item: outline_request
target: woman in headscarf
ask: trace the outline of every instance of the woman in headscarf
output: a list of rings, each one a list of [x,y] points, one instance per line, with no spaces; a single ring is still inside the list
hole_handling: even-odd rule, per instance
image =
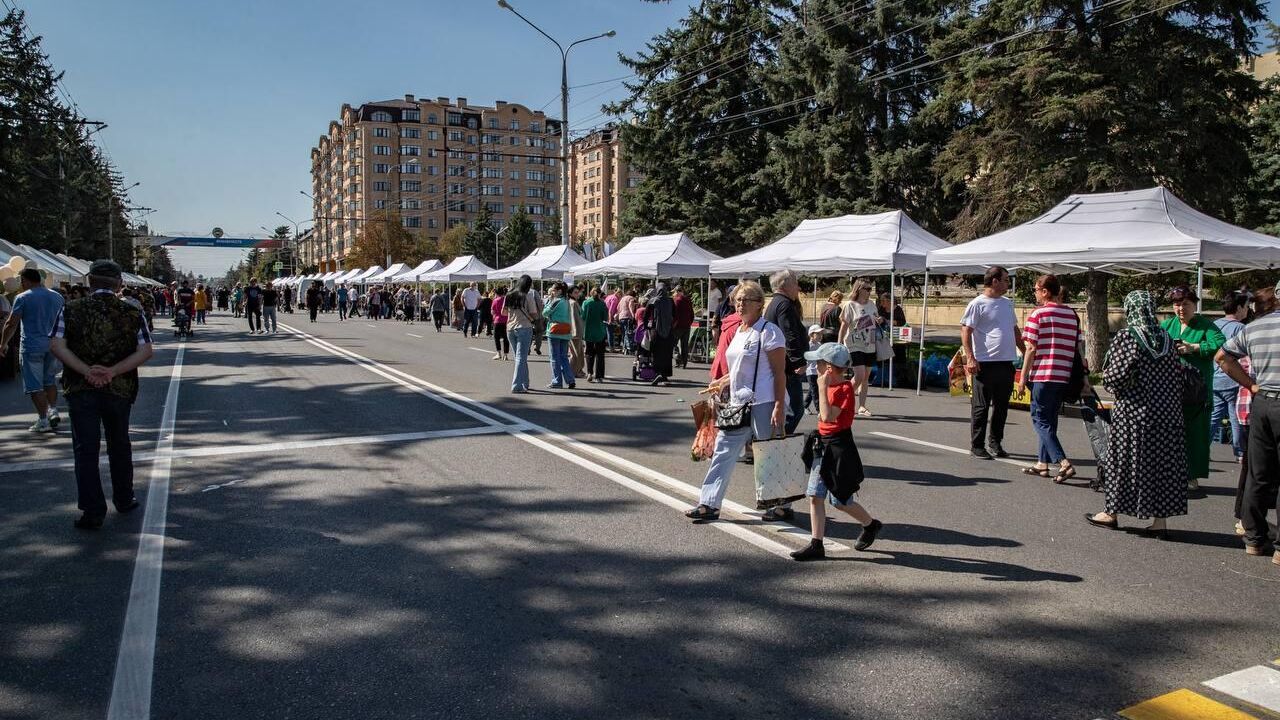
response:
[[[1103,462],[1106,511],[1084,517],[1092,525],[1116,530],[1118,514],[1155,519],[1144,531],[1163,539],[1166,534],[1166,518],[1187,514],[1187,448],[1184,438],[1183,402],[1185,379],[1171,336],[1156,322],[1154,301],[1149,291],[1137,290],[1125,297],[1127,328],[1114,337],[1104,363],[1103,383],[1117,397],[1112,413],[1112,428],[1108,451]]]
[[[651,336],[651,349],[656,375],[651,385],[669,384],[669,378],[673,374],[674,332],[674,303],[668,295],[666,282],[659,282],[646,303],[645,321]]]
[[[1172,338],[1176,354],[1198,371],[1206,387],[1213,387],[1214,355],[1225,342],[1224,334],[1213,322],[1197,313],[1198,296],[1195,291],[1183,285],[1171,291],[1170,299],[1174,307],[1174,316],[1166,319],[1161,325]],[[1184,430],[1188,464],[1187,486],[1190,491],[1199,490],[1198,478],[1208,478],[1211,441],[1210,417],[1212,408],[1212,396],[1208,393],[1204,406],[1184,407]]]

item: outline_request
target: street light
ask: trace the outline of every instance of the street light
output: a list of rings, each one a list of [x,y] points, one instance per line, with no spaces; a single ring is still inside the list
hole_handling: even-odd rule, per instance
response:
[[[109,189],[108,200],[109,200],[108,215],[108,229],[109,251],[109,257],[114,261],[115,257],[114,252],[114,235],[113,231],[114,221],[114,206],[116,193]],[[138,181],[129,186],[124,188],[119,191],[119,195],[124,195],[127,191],[139,186],[142,182]]]
[[[569,136],[567,64],[568,52],[576,45],[597,39],[616,36],[616,32],[612,30],[593,36],[574,41],[566,47],[521,14],[505,0],[498,0],[499,7],[510,11],[554,44],[560,51],[562,56],[561,99],[562,112],[560,141],[561,181],[561,245],[569,246],[569,176],[568,153]]]
[[[492,231],[495,235],[495,269],[500,268],[499,255],[499,238],[502,233],[507,231],[510,227],[509,224],[497,231]]]

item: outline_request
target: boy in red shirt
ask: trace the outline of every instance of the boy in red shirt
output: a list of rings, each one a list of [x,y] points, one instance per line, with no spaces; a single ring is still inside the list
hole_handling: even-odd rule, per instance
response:
[[[852,384],[843,375],[851,363],[849,352],[843,344],[825,343],[804,355],[806,360],[817,363],[819,393],[818,429],[810,434],[803,457],[811,473],[806,494],[809,498],[811,514],[811,541],[809,546],[790,554],[797,561],[824,559],[825,500],[849,515],[864,527],[854,547],[861,552],[872,545],[883,524],[872,517],[859,502],[856,494],[864,477],[863,467],[851,430],[857,405],[857,395]]]

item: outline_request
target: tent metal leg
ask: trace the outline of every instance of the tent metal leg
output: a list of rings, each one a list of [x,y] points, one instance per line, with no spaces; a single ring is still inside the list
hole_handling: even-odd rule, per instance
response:
[[[888,387],[891,392],[894,388],[894,357],[893,353],[894,333],[894,316],[896,289],[895,285],[896,275],[895,270],[891,268],[890,279],[890,299],[888,336],[891,353],[888,359]]]
[[[917,364],[918,368],[917,373],[917,396],[921,396],[922,385],[925,342],[925,329],[927,322],[928,273],[928,269],[926,266],[924,277],[922,297],[922,314],[920,328],[919,355]]]
[[[1201,310],[1203,300],[1204,284],[1204,271],[1203,262],[1197,262],[1197,312],[1198,314]]]

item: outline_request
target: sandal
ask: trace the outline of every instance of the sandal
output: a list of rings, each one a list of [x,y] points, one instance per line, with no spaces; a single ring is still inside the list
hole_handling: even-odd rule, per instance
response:
[[[685,516],[696,522],[711,521],[718,519],[720,510],[711,508],[708,505],[700,505],[684,512]]]
[[[1049,467],[1039,467],[1032,465],[1034,466],[1027,466],[1022,468],[1022,473],[1030,475],[1036,475],[1045,478],[1049,478]]]
[[[1060,468],[1058,472],[1054,475],[1053,480],[1054,484],[1060,484],[1067,480],[1076,476],[1077,472],[1073,464],[1069,464],[1064,468]]]

